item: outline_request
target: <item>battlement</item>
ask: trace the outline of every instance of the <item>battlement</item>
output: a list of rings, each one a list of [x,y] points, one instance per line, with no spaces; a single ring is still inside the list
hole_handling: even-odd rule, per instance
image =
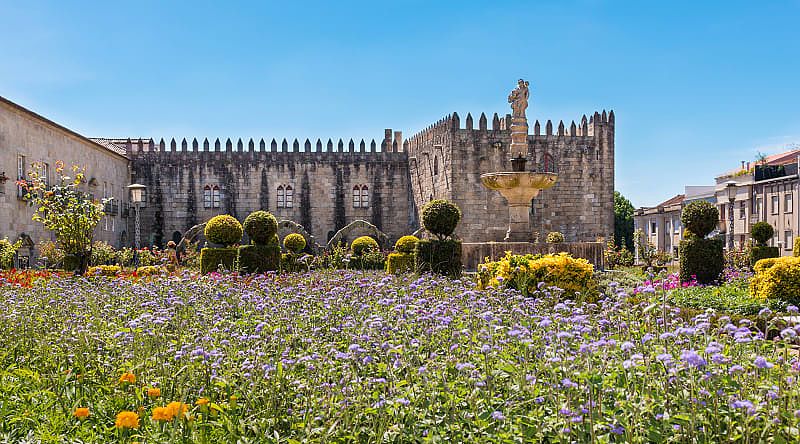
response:
[[[613,130],[615,123],[614,110],[607,113],[605,109],[601,112],[596,111],[588,117],[584,114],[577,124],[574,120],[567,127],[561,119],[555,129],[552,120],[545,121],[543,129],[538,119],[534,121],[529,137],[593,137],[598,134],[601,127]],[[481,113],[478,119],[478,124],[476,129],[471,113],[467,113],[462,126],[460,117],[455,111],[433,124],[428,126],[411,137],[408,142],[414,145],[419,145],[442,131],[452,131],[461,130],[485,132],[492,131],[510,131],[511,121],[511,114],[500,117],[497,113],[493,113],[490,130],[486,113]]]
[[[352,138],[347,141],[340,138],[337,142],[330,138],[325,142],[319,138],[314,142],[307,138],[304,142],[296,138],[290,141],[285,138],[280,140],[273,138],[271,140],[262,138],[257,141],[252,138],[248,140],[228,138],[224,140],[217,138],[212,142],[206,137],[201,142],[196,138],[189,139],[185,138],[179,139],[171,138],[168,142],[163,138],[157,142],[153,139],[106,139],[107,141],[123,148],[129,156],[134,157],[152,153],[217,153],[222,154],[253,153],[302,154],[315,154],[324,155],[329,153],[364,154],[373,154],[386,156],[396,155],[405,156],[402,132],[385,129],[385,138],[378,143],[374,138],[368,143],[364,138],[357,142]]]

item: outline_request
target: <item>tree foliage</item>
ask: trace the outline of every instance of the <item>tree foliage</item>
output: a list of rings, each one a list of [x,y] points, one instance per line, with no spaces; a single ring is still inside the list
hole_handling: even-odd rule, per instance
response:
[[[634,208],[631,202],[618,191],[614,191],[614,217],[615,221],[614,232],[614,242],[617,247],[623,247],[632,252],[634,248],[634,242],[633,238],[634,232],[634,222],[633,218],[634,212]]]

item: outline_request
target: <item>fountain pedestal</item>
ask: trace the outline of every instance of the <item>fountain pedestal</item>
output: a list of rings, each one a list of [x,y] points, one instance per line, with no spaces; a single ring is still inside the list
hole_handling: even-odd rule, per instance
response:
[[[509,225],[504,242],[529,242],[533,239],[529,216],[532,199],[538,195],[541,190],[552,187],[557,179],[557,175],[553,173],[539,173],[523,171],[487,173],[481,175],[481,182],[486,188],[498,191],[507,199],[509,207]]]

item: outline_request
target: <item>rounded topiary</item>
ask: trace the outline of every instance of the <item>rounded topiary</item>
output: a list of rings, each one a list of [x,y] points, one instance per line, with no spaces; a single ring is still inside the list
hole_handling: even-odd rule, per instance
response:
[[[243,234],[243,228],[241,223],[235,218],[229,215],[218,215],[209,220],[204,229],[204,235],[209,242],[216,244],[221,244],[227,246],[240,242]]]
[[[289,233],[284,239],[283,244],[286,250],[296,253],[301,252],[306,246],[306,242],[305,238],[301,235],[297,233]]]
[[[436,236],[441,239],[448,237],[454,232],[457,225],[461,218],[461,211],[454,203],[444,200],[433,200],[425,204],[422,210],[422,221],[425,229]]]
[[[351,247],[352,252],[356,256],[360,256],[365,253],[371,251],[376,251],[380,249],[379,245],[376,240],[369,236],[362,236],[357,238],[352,242]]]
[[[266,211],[256,211],[249,214],[244,222],[244,230],[254,244],[267,244],[275,233],[276,235],[278,227],[276,218],[273,215]]]
[[[774,228],[768,222],[762,221],[754,224],[751,228],[750,233],[752,238],[756,241],[759,246],[762,246],[774,236]]]
[[[563,234],[557,231],[549,232],[546,238],[546,243],[562,243],[566,240],[565,239]]]
[[[410,235],[400,237],[395,244],[395,251],[402,253],[413,253],[415,248],[416,244],[419,240],[416,236]]]
[[[717,225],[719,221],[719,210],[711,203],[704,200],[699,200],[688,203],[681,213],[681,221],[685,228],[695,235],[702,238],[709,234]]]

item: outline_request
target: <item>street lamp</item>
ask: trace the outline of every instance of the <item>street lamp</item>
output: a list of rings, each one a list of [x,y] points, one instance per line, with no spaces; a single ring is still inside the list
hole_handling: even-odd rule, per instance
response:
[[[140,224],[140,217],[141,205],[144,201],[144,192],[147,187],[141,184],[132,184],[127,187],[131,193],[131,201],[134,205],[135,211],[135,248],[138,252],[141,243]]]
[[[728,249],[731,250],[734,248],[734,205],[737,189],[736,191],[737,183],[731,180],[725,183],[726,187],[725,188],[727,195],[729,203],[729,244]]]

